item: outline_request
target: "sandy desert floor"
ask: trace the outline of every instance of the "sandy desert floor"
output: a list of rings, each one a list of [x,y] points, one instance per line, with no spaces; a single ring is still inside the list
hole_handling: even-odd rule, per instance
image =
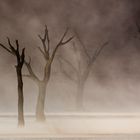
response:
[[[126,114],[119,113],[115,114],[107,113],[94,114],[82,113],[70,113],[72,114],[65,113],[53,114],[51,113],[46,115],[46,122],[42,123],[37,123],[34,116],[27,115],[25,118],[25,127],[23,128],[18,128],[17,125],[17,116],[13,115],[3,115],[5,114],[0,115],[0,138],[8,138],[6,137],[13,138],[11,137],[18,138],[49,138],[53,139],[58,138],[72,138],[77,139],[81,138],[92,139],[90,138],[99,140],[125,140],[125,139],[129,140],[133,139],[134,140],[140,139],[140,114],[136,113],[131,114],[125,113]]]

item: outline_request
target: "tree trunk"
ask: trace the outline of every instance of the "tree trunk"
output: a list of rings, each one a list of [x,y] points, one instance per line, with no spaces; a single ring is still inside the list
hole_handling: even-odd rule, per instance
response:
[[[79,111],[83,111],[84,108],[83,104],[83,100],[84,96],[83,98],[84,94],[84,81],[79,81],[77,87],[77,98],[76,96],[77,110]]]
[[[18,66],[16,66],[17,77],[18,81],[18,126],[22,126],[20,127],[24,126],[24,111],[23,107],[24,101],[23,92],[23,88],[22,73],[22,67]]]
[[[91,66],[92,66],[90,62],[89,64],[83,73],[83,74],[78,76],[78,80],[77,91],[77,98],[76,96],[77,100],[77,109],[80,111],[84,111],[84,107],[83,103],[84,97],[84,89],[88,76],[90,72]]]
[[[45,121],[46,118],[45,117],[44,108],[45,110],[45,103],[46,91],[47,83],[41,82],[38,84],[39,92],[37,100],[36,113],[36,119],[38,122],[42,122]]]

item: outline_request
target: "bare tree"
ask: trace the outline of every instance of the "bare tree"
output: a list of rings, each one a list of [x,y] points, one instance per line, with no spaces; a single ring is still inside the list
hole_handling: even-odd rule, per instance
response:
[[[17,76],[18,86],[18,126],[24,126],[24,113],[23,106],[24,102],[23,91],[23,86],[22,73],[22,69],[24,62],[25,55],[24,51],[25,53],[25,48],[22,49],[22,53],[20,55],[19,49],[19,45],[18,40],[15,41],[16,47],[14,47],[11,43],[9,38],[7,38],[9,47],[7,47],[4,45],[0,43],[0,46],[4,49],[9,53],[16,57],[17,63],[16,67],[15,65],[16,69]]]
[[[73,81],[77,84],[77,93],[76,97],[77,109],[79,110],[83,110],[83,100],[84,88],[88,77],[91,70],[91,68],[93,64],[96,60],[99,55],[103,49],[108,43],[109,42],[106,42],[98,48],[96,50],[93,54],[94,55],[90,56],[85,46],[79,36],[78,33],[75,32],[77,38],[80,43],[80,45],[85,54],[84,60],[87,59],[87,63],[86,66],[82,72],[81,67],[81,59],[77,60],[78,62],[78,68],[75,67],[70,61],[63,57],[60,57],[60,62],[59,60],[62,72],[69,78],[67,79],[69,79]],[[72,68],[76,75],[76,77],[71,77],[73,76],[69,74],[68,71],[65,70],[62,65],[63,65],[62,62],[69,65]],[[76,48],[75,43],[73,43],[73,47]]]
[[[50,42],[49,34],[47,26],[45,26],[45,31],[43,37],[39,35],[39,39],[41,40],[42,46],[42,50],[39,46],[38,48],[45,60],[44,73],[43,79],[41,81],[34,72],[31,66],[31,60],[30,58],[29,62],[25,61],[26,66],[28,70],[29,74],[24,76],[31,78],[37,85],[39,90],[37,101],[36,110],[36,117],[37,121],[44,121],[45,119],[45,115],[44,110],[45,102],[46,90],[50,77],[51,73],[51,69],[52,63],[56,54],[57,51],[59,47],[64,45],[71,41],[74,38],[72,37],[65,39],[65,38],[68,32],[68,27],[66,30],[52,52],[51,54],[50,51],[50,47],[51,49]]]

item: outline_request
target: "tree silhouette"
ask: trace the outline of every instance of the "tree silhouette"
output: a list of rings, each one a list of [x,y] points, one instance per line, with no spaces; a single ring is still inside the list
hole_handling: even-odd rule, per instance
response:
[[[78,61],[77,59],[78,63],[78,68],[75,67],[72,62],[71,62],[65,58],[61,56],[58,58],[60,58],[59,60],[61,68],[61,70],[67,78],[75,82],[77,86],[77,91],[76,100],[77,106],[77,110],[83,110],[83,100],[84,88],[88,77],[91,70],[93,64],[96,60],[99,55],[103,49],[109,42],[107,42],[103,43],[100,47],[96,49],[92,56],[90,56],[84,44],[80,38],[77,32],[75,31],[76,38],[77,38],[80,44],[80,48],[81,46],[84,53],[85,54],[83,58],[84,60],[87,59],[87,61],[86,65],[83,71],[83,68],[81,68],[81,63],[82,59],[81,57]],[[64,69],[63,64],[67,64],[68,65],[72,68],[75,73],[76,76],[74,77],[70,74],[69,74],[67,70]],[[77,47],[74,42],[73,44],[74,50]]]
[[[16,47],[14,47],[11,43],[10,39],[8,38],[7,37],[9,47],[7,47],[4,45],[0,43],[0,46],[4,49],[9,53],[16,57],[17,63],[16,67],[15,65],[16,69],[17,76],[18,86],[18,126],[24,126],[24,113],[23,106],[24,102],[23,91],[23,86],[22,73],[22,69],[24,62],[25,55],[24,51],[25,53],[25,48],[22,49],[22,53],[20,55],[19,49],[19,45],[18,40],[15,41]]]
[[[73,37],[66,39],[65,38],[68,32],[68,27],[57,44],[51,54],[50,51],[51,47],[50,45],[50,41],[49,34],[47,26],[45,26],[45,29],[43,37],[40,35],[38,36],[41,41],[42,45],[42,50],[39,46],[38,48],[45,60],[44,73],[43,79],[40,80],[38,76],[35,73],[32,68],[31,64],[31,60],[30,58],[29,62],[25,61],[26,66],[28,70],[29,74],[25,75],[23,76],[25,76],[32,79],[37,85],[39,90],[37,101],[36,110],[36,117],[37,121],[44,121],[45,119],[44,107],[45,105],[46,89],[49,81],[50,79],[51,73],[51,69],[52,63],[56,54],[57,51],[59,47],[64,45],[70,42],[73,38]]]

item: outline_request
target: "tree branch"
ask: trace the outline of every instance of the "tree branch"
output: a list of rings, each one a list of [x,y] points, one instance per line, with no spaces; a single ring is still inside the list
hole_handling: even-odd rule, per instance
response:
[[[23,48],[22,51],[20,58],[21,64],[22,66],[24,64],[25,58],[25,48]]]
[[[16,49],[13,47],[17,57],[18,62],[20,63],[21,61],[21,57],[19,51],[19,45],[18,40],[15,40],[16,44]],[[10,43],[10,40],[9,41]]]
[[[50,49],[50,45],[49,32],[47,26],[48,25],[45,25],[46,29],[45,33],[46,31],[46,35],[48,46],[48,54]]]
[[[19,53],[19,45],[18,40],[14,41],[16,42],[17,50]]]
[[[61,45],[64,45],[71,41],[74,37],[73,35],[72,37],[71,37],[65,41],[62,42]]]
[[[62,37],[59,42],[62,42],[68,32],[69,28],[67,27]]]
[[[29,73],[28,78],[30,76],[31,79],[37,82],[40,81],[39,79],[35,74],[31,66],[31,59],[28,61],[30,62],[24,61]]]
[[[0,42],[0,46],[7,51],[13,55],[14,55],[12,51],[2,44]]]
[[[69,79],[75,82],[76,82],[78,81],[74,78],[69,74],[68,74],[66,70],[62,68],[62,63],[60,59],[58,59],[60,64],[60,68],[63,74]],[[67,61],[68,62],[69,64],[69,61]],[[72,64],[71,66],[73,66]],[[70,63],[70,64],[71,64],[72,63]],[[74,68],[75,68],[75,67],[74,66]],[[76,71],[77,71],[77,70],[76,69]]]
[[[51,62],[52,62],[59,47],[66,44],[71,41],[74,37],[74,36],[71,37],[65,41],[64,40],[65,36],[67,35],[68,29],[67,27],[66,30],[63,35],[59,42],[56,46],[54,50],[53,51],[51,58]]]
[[[38,48],[39,50],[45,59],[48,60],[48,59],[43,51],[39,46]]]
[[[60,55],[58,60],[61,62],[62,59],[65,63],[67,63],[77,74],[78,72],[76,68],[75,68],[73,64],[61,56]],[[60,59],[61,59],[61,60],[60,61]]]
[[[87,51],[87,50],[84,44],[80,38],[77,32],[77,31],[74,30],[74,32],[76,35],[76,36],[80,43],[82,48],[83,48],[84,51],[88,59],[90,60],[91,58]]]
[[[94,63],[97,58],[105,46],[109,44],[109,41],[106,42],[102,45],[100,46],[102,47],[98,48],[97,49],[93,55],[91,59],[91,63]]]
[[[16,55],[16,51],[14,47],[11,43],[10,39],[7,37],[8,42],[10,50],[11,50],[11,53],[12,51],[14,55]]]
[[[46,58],[48,61],[49,57],[50,43],[48,29],[46,24],[45,27],[44,36],[42,37],[39,35],[38,35],[42,43],[45,56],[45,60]],[[48,46],[47,48],[46,44],[46,40],[47,40]]]
[[[19,45],[18,40],[15,41],[16,45],[16,50],[14,47],[11,43],[10,39],[7,37],[7,41],[8,41],[9,48],[8,48],[4,45],[0,43],[0,46],[7,51],[13,55],[16,56],[18,65],[21,66],[23,66],[25,56],[25,52],[24,54],[25,51],[25,48],[22,49],[22,52],[20,56],[19,49]]]

